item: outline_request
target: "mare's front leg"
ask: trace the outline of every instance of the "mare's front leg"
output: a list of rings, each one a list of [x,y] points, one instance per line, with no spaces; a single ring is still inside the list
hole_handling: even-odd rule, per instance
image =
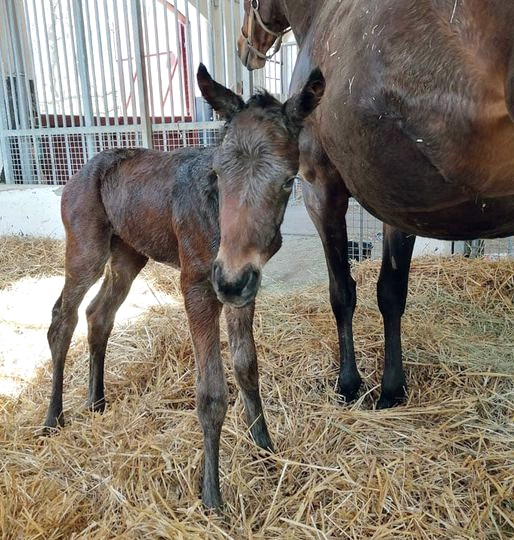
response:
[[[339,346],[340,366],[338,381],[338,391],[347,402],[354,400],[361,384],[361,379],[356,365],[354,348],[352,323],[356,302],[356,285],[351,275],[348,257],[348,242],[346,224],[346,216],[349,195],[340,176],[325,155],[322,159],[314,157],[309,166],[305,167],[304,177],[308,180],[303,183],[304,197],[308,212],[318,231],[323,245],[329,276],[331,306],[336,320]]]
[[[224,375],[220,349],[220,342],[219,319],[222,307],[207,279],[200,281],[192,281],[187,275],[187,271],[182,270],[181,284],[194,348],[197,370],[197,411],[204,438],[204,468],[202,486],[202,499],[205,506],[209,508],[219,508],[222,504],[219,482],[219,448],[222,425],[226,414],[228,399],[228,390]]]
[[[383,317],[385,341],[384,373],[383,374],[381,396],[377,404],[377,408],[388,408],[402,402],[406,395],[406,382],[402,362],[401,333],[401,319],[405,309],[408,286],[408,279],[412,253],[415,241],[415,236],[406,234],[391,226],[384,225],[384,246],[381,270],[377,287],[377,293],[379,308]]]
[[[226,305],[224,309],[227,323],[229,341],[236,379],[241,390],[244,403],[247,422],[253,438],[257,445],[264,449],[272,451],[273,447],[268,431],[263,412],[259,386],[259,380],[257,358],[253,334],[254,302],[243,308],[236,308]]]

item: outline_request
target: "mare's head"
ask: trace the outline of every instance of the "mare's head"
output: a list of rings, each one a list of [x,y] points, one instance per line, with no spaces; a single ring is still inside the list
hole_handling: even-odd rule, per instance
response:
[[[212,282],[220,301],[243,307],[254,299],[260,284],[262,267],[281,246],[280,226],[299,166],[298,138],[304,120],[317,106],[324,92],[325,82],[319,69],[313,70],[301,92],[293,96],[283,104],[267,93],[254,94],[246,103],[238,96],[212,79],[203,65],[199,68],[197,78],[200,89],[207,102],[227,120],[226,133],[215,154],[213,167],[218,179],[220,228],[221,234],[219,250],[212,271]]]
[[[244,10],[245,12],[241,34],[238,40],[238,54],[242,62],[249,70],[258,69],[264,67],[267,58],[269,58],[266,54],[275,43],[275,48],[273,54],[279,50],[283,34],[287,32],[289,24],[284,14],[281,3],[277,0],[244,0]]]

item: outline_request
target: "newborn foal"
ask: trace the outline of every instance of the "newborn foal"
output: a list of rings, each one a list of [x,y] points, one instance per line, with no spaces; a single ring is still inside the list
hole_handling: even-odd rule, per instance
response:
[[[133,281],[150,258],[181,269],[181,283],[197,364],[197,409],[204,436],[205,453],[202,498],[206,507],[220,507],[222,502],[219,486],[218,460],[220,435],[227,407],[227,389],[220,350],[219,317],[223,306],[210,282],[211,268],[219,246],[218,192],[215,165],[217,160],[229,157],[243,174],[238,180],[246,181],[245,169],[253,167],[244,153],[230,154],[236,144],[251,132],[253,138],[258,137],[259,148],[266,151],[267,160],[281,160],[274,169],[293,177],[298,168],[298,135],[302,120],[317,104],[317,100],[309,100],[309,84],[284,106],[267,94],[254,95],[246,105],[239,96],[215,82],[201,64],[197,77],[203,96],[228,122],[223,141],[219,147],[179,149],[169,153],[142,149],[115,149],[102,152],[87,163],[65,186],[62,198],[62,217],[66,232],[65,285],[52,311],[52,322],[47,334],[53,361],[52,393],[45,425],[46,432],[64,424],[62,402],[64,362],[78,318],[78,307],[91,286],[106,272],[100,291],[87,308],[90,366],[88,406],[95,411],[104,411],[104,361],[107,343],[117,310],[125,299]],[[254,301],[243,307],[225,307],[231,354],[234,362],[236,378],[242,393],[248,424],[255,442],[264,449],[272,448],[262,409],[259,391],[257,361],[252,329]],[[250,278],[240,282],[233,294],[244,295],[256,285]],[[281,240],[279,231],[264,256],[269,259],[280,247]],[[239,116],[245,120],[232,129]],[[294,117],[289,114],[290,106],[295,109]],[[281,150],[274,152],[277,143]]]

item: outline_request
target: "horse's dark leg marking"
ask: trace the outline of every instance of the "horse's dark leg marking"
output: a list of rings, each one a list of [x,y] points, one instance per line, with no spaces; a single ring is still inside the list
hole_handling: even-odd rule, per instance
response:
[[[406,384],[402,361],[401,336],[401,319],[405,309],[410,265],[415,239],[415,235],[408,235],[391,226],[384,225],[384,249],[381,269],[377,287],[378,304],[383,317],[385,340],[385,357],[381,396],[377,404],[377,408],[387,408],[400,403],[404,400],[406,393]]]
[[[211,508],[219,508],[222,504],[219,482],[219,448],[221,431],[227,408],[228,398],[228,391],[225,379],[220,349],[219,319],[222,307],[218,300],[211,286],[206,280],[201,282],[192,282],[187,279],[185,270],[183,269],[181,281],[194,349],[197,367],[197,411],[204,437],[204,467],[202,489],[202,499],[205,506]]]
[[[74,330],[78,321],[78,308],[86,293],[102,274],[110,253],[110,233],[98,225],[98,229],[90,237],[88,242],[81,242],[85,230],[81,230],[82,224],[78,223],[77,231],[67,229],[66,268],[66,275],[64,287],[52,311],[52,321],[47,334],[48,341],[51,352],[53,365],[53,372],[51,398],[47,415],[44,425],[43,433],[47,433],[53,428],[64,425],[64,419],[62,401],[64,364]]]
[[[345,216],[348,206],[348,196],[343,183],[337,172],[334,169],[330,176],[338,176],[325,179],[323,183],[312,184],[304,182],[304,197],[309,214],[317,229],[323,245],[329,274],[330,294],[331,305],[336,320],[339,344],[340,366],[338,381],[338,391],[347,402],[354,400],[361,384],[361,379],[356,365],[353,338],[352,321],[356,303],[356,285],[351,275],[348,257],[348,242]]]
[[[268,431],[263,412],[259,388],[259,382],[257,358],[252,328],[254,312],[254,301],[249,306],[242,308],[234,308],[226,305],[224,309],[227,323],[230,347],[236,379],[241,390],[245,408],[247,422],[254,440],[259,447],[269,450],[274,449]]]
[[[88,337],[90,356],[88,407],[92,410],[102,412],[105,407],[104,384],[104,362],[107,343],[112,330],[116,313],[128,294],[134,280],[146,263],[148,258],[140,254],[117,237],[113,237],[111,245],[111,256],[101,288],[86,310],[88,325]]]

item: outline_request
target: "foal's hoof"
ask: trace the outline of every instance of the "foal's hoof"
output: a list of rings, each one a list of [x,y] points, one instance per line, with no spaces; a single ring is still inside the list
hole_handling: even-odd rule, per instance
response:
[[[406,399],[406,392],[405,387],[401,386],[401,390],[391,393],[382,391],[381,397],[377,403],[376,409],[385,409],[394,407],[400,405],[404,403]]]
[[[339,378],[337,392],[346,403],[350,403],[356,400],[362,381],[359,375],[350,379],[351,378],[345,378],[342,382]]]

